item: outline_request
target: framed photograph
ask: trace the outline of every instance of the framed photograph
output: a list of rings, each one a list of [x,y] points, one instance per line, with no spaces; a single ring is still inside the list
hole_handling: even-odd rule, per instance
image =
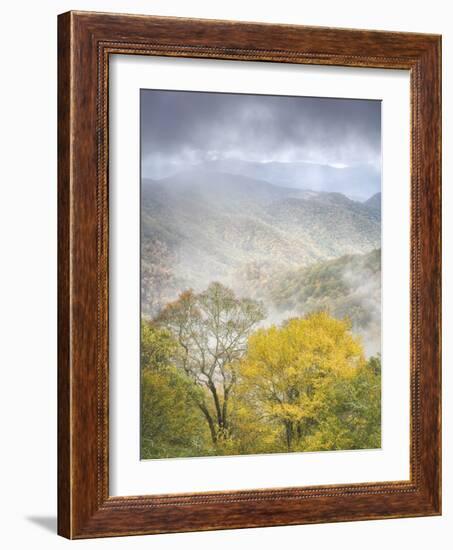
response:
[[[67,538],[80,538],[436,515],[441,513],[440,345],[441,247],[441,126],[440,37],[433,35],[80,12],[59,15],[58,195],[59,211],[58,532]]]

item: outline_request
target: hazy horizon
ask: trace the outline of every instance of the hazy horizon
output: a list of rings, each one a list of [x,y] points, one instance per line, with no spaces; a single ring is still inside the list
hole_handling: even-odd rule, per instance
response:
[[[381,102],[376,100],[301,97],[181,91],[141,90],[142,179],[161,179],[195,168],[199,168],[246,176],[266,181],[275,185],[320,191],[337,191],[357,200],[365,200],[380,191],[381,179]]]

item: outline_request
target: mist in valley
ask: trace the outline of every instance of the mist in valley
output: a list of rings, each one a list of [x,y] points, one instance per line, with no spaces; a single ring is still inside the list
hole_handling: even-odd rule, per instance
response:
[[[267,312],[261,326],[284,323],[288,319],[323,310],[336,317],[351,319],[353,332],[361,337],[367,356],[380,352],[381,292],[380,251],[381,239],[380,184],[380,103],[376,101],[244,95],[143,90],[142,95],[142,313],[145,318],[153,319],[166,304],[177,299],[187,288],[200,293],[215,281],[231,288],[238,297],[248,297],[261,302]]]

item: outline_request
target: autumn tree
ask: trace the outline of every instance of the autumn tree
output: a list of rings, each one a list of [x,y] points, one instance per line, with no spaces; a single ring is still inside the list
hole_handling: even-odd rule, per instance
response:
[[[163,370],[172,364],[172,360],[178,349],[178,345],[170,332],[158,326],[153,322],[142,320],[141,325],[141,335],[140,358],[141,369],[142,373],[152,370],[154,371]]]
[[[190,290],[181,294],[177,300],[167,305],[156,319],[157,324],[169,330],[179,345],[179,351],[175,357],[176,364],[202,391],[195,395],[196,402],[208,425],[214,446],[228,438],[230,431],[229,405],[231,393],[237,379],[237,367],[246,350],[248,337],[256,326],[264,317],[264,311],[261,304],[251,299],[236,297],[233,291],[219,283],[212,283],[205,291],[197,294]]]
[[[281,327],[274,326],[256,331],[249,339],[247,353],[240,364],[240,399],[244,407],[250,408],[256,417],[278,429],[286,451],[303,450],[302,446],[305,439],[316,430],[321,415],[333,387],[337,387],[339,380],[344,383],[343,391],[347,391],[357,371],[365,365],[363,350],[360,341],[351,334],[349,321],[333,319],[326,313],[321,312],[290,320]]]
[[[320,407],[316,430],[304,443],[304,450],[312,451],[354,449],[367,449],[380,448],[381,444],[381,359],[378,355],[361,364],[350,378],[341,378],[334,380],[325,393],[324,404]]]
[[[206,453],[209,445],[209,433],[198,408],[194,401],[196,392],[199,391],[190,380],[174,366],[173,361],[178,345],[169,332],[145,320],[142,324],[141,345],[141,457],[145,459],[184,456],[198,456]]]

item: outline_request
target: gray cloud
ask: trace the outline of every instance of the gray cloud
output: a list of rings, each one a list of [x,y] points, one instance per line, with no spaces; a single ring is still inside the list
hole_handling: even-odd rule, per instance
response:
[[[365,100],[275,96],[152,90],[141,90],[141,133],[143,172],[144,177],[159,177],[174,171],[178,168],[211,160],[235,159],[262,162],[290,162],[303,161],[337,166],[363,164],[373,165],[379,171],[381,150],[381,106],[379,101]]]

